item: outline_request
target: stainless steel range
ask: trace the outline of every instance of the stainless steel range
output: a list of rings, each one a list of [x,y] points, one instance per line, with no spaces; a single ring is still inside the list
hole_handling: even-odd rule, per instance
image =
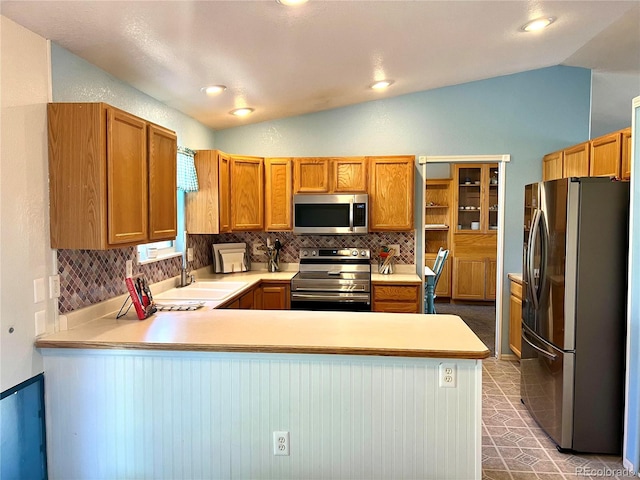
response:
[[[371,311],[371,254],[369,249],[347,248],[343,249],[323,248],[301,248],[300,253],[300,261],[299,272],[291,279],[291,309],[316,310],[356,311]]]

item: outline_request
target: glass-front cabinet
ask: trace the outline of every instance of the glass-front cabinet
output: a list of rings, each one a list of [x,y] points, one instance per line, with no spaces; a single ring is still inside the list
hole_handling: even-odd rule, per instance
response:
[[[455,219],[453,226],[455,233],[491,233],[497,231],[498,225],[498,164],[473,164],[454,164],[454,211]]]

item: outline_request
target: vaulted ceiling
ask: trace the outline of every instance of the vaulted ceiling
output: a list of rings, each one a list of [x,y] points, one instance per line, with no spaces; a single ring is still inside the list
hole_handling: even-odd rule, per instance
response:
[[[588,68],[598,71],[638,74],[640,80],[640,1],[311,1],[298,7],[286,7],[273,0],[249,1],[21,1],[3,1],[0,13],[79,56],[156,99],[216,129],[308,113],[393,96],[561,64]],[[554,22],[543,32],[525,33],[520,27],[529,20],[544,16],[556,17]],[[393,79],[393,85],[385,91],[373,91],[368,85],[383,78]],[[216,96],[207,96],[200,88],[214,84],[227,85],[227,90]],[[252,115],[240,119],[229,114],[232,109],[245,106],[256,109]]]

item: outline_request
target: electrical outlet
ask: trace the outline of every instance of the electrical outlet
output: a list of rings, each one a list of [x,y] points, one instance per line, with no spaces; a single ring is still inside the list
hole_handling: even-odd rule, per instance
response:
[[[273,434],[274,451],[274,455],[279,456],[290,456],[289,432],[283,431],[274,431]]]
[[[187,248],[187,261],[191,262],[192,260],[193,262],[193,248]]]
[[[60,297],[60,279],[59,275],[51,275],[53,276],[49,276],[49,296],[52,300],[53,299]]]
[[[132,278],[133,274],[132,269],[132,260],[127,260],[126,263],[126,277],[128,278]]]
[[[399,244],[389,244],[386,246],[390,249],[394,249],[395,255],[398,256],[400,255],[400,248]]]
[[[254,242],[253,245],[253,249],[252,251],[254,255],[258,255],[264,252],[264,248],[262,243],[260,242]]]
[[[447,364],[443,363],[439,365],[439,386],[443,388],[455,388],[457,384],[457,369],[456,365],[452,364]]]

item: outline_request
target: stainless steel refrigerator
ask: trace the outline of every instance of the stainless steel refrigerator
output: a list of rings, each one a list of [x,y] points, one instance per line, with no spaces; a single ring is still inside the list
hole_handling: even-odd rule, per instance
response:
[[[605,178],[583,178],[564,178],[525,186],[525,219],[523,263],[522,347],[521,354],[521,397],[529,412],[561,450],[618,455],[621,451],[623,432],[624,381],[628,246],[629,184]]]

